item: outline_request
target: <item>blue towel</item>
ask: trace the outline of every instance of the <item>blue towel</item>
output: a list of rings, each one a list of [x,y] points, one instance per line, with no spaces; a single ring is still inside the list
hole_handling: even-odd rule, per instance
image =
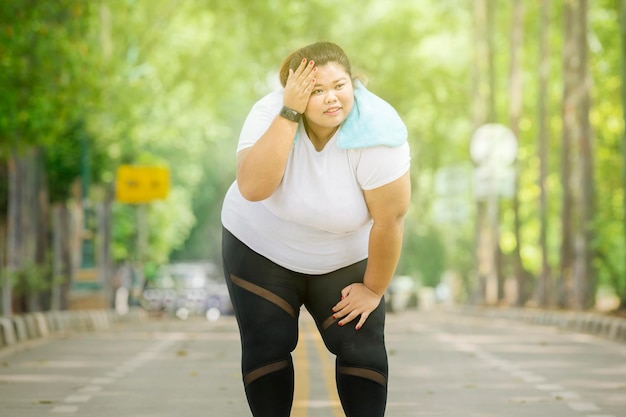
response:
[[[406,142],[408,135],[407,128],[394,108],[388,103],[365,88],[360,81],[356,80],[354,84],[354,94],[355,100],[353,108],[337,133],[337,146],[344,149],[352,149],[383,145],[394,147],[400,146]]]

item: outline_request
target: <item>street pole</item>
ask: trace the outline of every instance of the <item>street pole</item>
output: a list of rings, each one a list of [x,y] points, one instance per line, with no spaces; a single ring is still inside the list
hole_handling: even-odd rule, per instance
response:
[[[140,288],[131,288],[131,293],[134,297],[138,297],[140,289],[144,284],[145,278],[144,271],[148,245],[148,233],[149,229],[148,222],[148,207],[147,203],[140,203],[136,205],[137,221],[137,240],[136,255],[137,259],[136,264],[136,269],[137,283]]]
[[[476,200],[485,202],[486,208],[484,223],[479,219],[481,226],[479,230],[480,236],[478,240],[479,248],[479,273],[482,281],[484,278],[483,298],[487,305],[498,304],[501,292],[498,262],[499,242],[499,202],[501,196],[510,196],[513,187],[515,175],[514,168],[510,168],[517,157],[517,140],[514,134],[508,127],[498,124],[485,124],[477,129],[472,136],[470,144],[470,154],[476,166],[474,174],[474,192]]]

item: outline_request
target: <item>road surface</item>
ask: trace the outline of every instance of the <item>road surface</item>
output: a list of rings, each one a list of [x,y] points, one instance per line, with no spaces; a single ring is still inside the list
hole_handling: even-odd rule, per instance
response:
[[[626,417],[626,343],[510,320],[466,316],[458,313],[409,311],[388,315],[386,336],[390,362],[388,417]],[[15,348],[0,350],[0,417],[84,416],[89,417],[250,417],[238,372],[240,352],[236,324],[233,317],[227,316],[213,322],[198,317],[184,321],[169,318],[151,319],[147,322],[122,324],[108,330],[74,333],[26,342]],[[294,354],[296,389],[292,417],[343,417],[334,385],[334,359],[325,349],[308,315],[303,311],[300,342]]]

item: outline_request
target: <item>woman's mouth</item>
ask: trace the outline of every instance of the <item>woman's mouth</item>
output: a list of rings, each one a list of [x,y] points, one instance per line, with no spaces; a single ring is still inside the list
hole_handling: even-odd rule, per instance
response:
[[[324,113],[328,115],[334,115],[338,113],[341,109],[341,107],[332,107],[328,109],[324,112]]]

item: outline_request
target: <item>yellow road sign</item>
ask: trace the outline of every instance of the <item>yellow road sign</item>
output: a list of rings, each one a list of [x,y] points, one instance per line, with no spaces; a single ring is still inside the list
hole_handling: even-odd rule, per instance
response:
[[[169,169],[164,167],[147,166],[122,165],[117,169],[116,182],[116,200],[123,203],[137,204],[150,202],[157,199],[166,199],[170,186]]]

